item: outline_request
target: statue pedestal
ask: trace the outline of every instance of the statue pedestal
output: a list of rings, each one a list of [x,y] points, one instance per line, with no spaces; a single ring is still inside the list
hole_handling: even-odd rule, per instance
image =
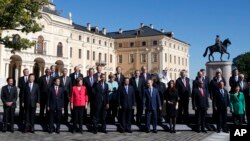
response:
[[[217,69],[220,68],[222,72],[222,76],[225,78],[226,84],[225,88],[229,91],[230,89],[229,83],[229,79],[231,75],[232,66],[232,62],[228,61],[215,61],[213,62],[207,62],[206,65],[207,76],[209,77],[209,80],[212,80],[215,75]]]

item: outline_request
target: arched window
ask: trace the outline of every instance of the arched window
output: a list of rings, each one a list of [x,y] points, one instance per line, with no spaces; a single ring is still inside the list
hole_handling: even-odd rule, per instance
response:
[[[57,55],[58,57],[62,57],[63,55],[63,46],[61,42],[59,42],[57,46]]]
[[[44,37],[40,35],[38,38],[35,52],[38,54],[44,54],[45,48]]]

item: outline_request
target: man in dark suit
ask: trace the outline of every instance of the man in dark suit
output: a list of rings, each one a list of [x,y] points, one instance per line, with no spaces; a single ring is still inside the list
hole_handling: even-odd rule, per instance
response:
[[[116,75],[115,80],[116,81],[117,81],[119,86],[124,85],[122,83],[124,82],[124,78],[125,78],[123,74],[122,73],[122,68],[119,66],[116,67],[116,72],[115,77]]]
[[[25,88],[27,84],[25,84],[29,81],[28,80],[29,71],[26,67],[23,71],[23,75],[25,76],[20,77],[18,82],[18,86],[20,90],[19,95],[19,108],[20,106],[19,113],[19,122],[22,124],[25,117],[24,111],[24,107],[22,105],[21,101],[23,101],[21,98],[23,97],[24,91]]]
[[[46,106],[47,106],[48,96],[49,89],[53,84],[53,79],[54,79],[51,75],[51,70],[47,68],[45,71],[45,75],[41,76],[39,79],[39,86],[41,95],[40,96],[40,119],[43,123],[44,122],[48,119],[48,112]],[[47,118],[46,120],[44,114],[45,112],[46,110],[46,118]]]
[[[143,91],[144,87],[144,83],[142,78],[140,78],[140,72],[141,71],[137,70],[135,72],[134,78],[133,76],[130,80],[130,85],[132,85],[135,92],[136,108],[136,123],[140,128],[141,124],[142,117],[143,111],[143,100],[144,96]],[[134,117],[134,113],[132,110],[132,118]]]
[[[141,72],[140,77],[143,81],[144,86],[147,87],[147,80],[152,79],[151,74],[148,73],[146,66],[142,66],[141,68]]]
[[[106,84],[105,79],[106,79],[105,74],[101,74],[99,79],[101,80],[97,82],[93,85],[93,105],[94,103],[93,109],[94,107],[93,116],[93,131],[96,135],[97,132],[99,120],[101,122],[102,126],[102,131],[103,133],[107,133],[106,128],[106,117],[107,111],[105,110],[109,109],[109,98],[108,94],[109,92],[108,88],[108,84]]]
[[[149,79],[148,81],[147,79],[147,85],[148,87],[144,89],[145,102],[146,114],[146,132],[149,133],[150,129],[151,115],[152,117],[153,129],[153,133],[157,133],[157,128],[156,130],[157,124],[157,112],[158,108],[160,110],[162,109],[160,99],[159,93],[157,89],[153,87],[153,80]]]
[[[204,88],[209,92],[209,78],[210,77],[206,76],[206,70],[204,69],[200,69],[200,71],[202,74],[202,80],[204,84]]]
[[[120,86],[119,93],[119,97],[118,101],[119,107],[121,110],[122,119],[121,126],[121,132],[123,133],[125,131],[129,133],[132,133],[131,128],[131,113],[133,108],[134,110],[135,104],[135,96],[133,86],[130,86],[129,83],[129,78],[124,78],[124,86]]]
[[[197,88],[199,88],[199,82],[202,81],[203,81],[204,85],[204,89],[205,88],[205,84],[203,80],[202,73],[203,72],[199,71],[198,70],[196,78],[195,79],[194,81],[193,79],[193,87],[192,85],[193,90]]]
[[[94,78],[97,79],[99,78],[102,73],[102,66],[98,65],[96,68],[97,72],[94,74]]]
[[[51,76],[54,78],[58,78],[59,76],[58,72],[56,72],[56,66],[54,65],[53,64],[50,68],[51,72]]]
[[[13,80],[15,80],[11,77],[10,77],[8,78],[7,79],[7,85],[2,87],[1,94],[1,98],[3,105],[4,114],[3,121],[3,127],[2,131],[5,132],[6,132],[8,123],[8,119],[9,120],[11,128],[10,130],[13,134],[14,130],[14,118],[16,105],[17,97],[17,90],[16,86],[13,86]]]
[[[227,126],[226,121],[227,123],[227,113],[229,106],[230,102],[229,101],[229,94],[225,88],[224,87],[224,82],[222,81],[220,81],[218,85],[218,89],[216,91],[214,95],[213,101],[214,105],[213,104],[214,108],[216,117],[217,125],[217,132],[218,134],[221,130],[221,126],[223,130],[223,132],[228,132]]]
[[[205,117],[207,110],[209,106],[208,99],[209,95],[207,91],[204,86],[204,82],[201,80],[200,79],[198,88],[195,88],[192,93],[192,104],[193,108],[195,111],[196,116],[197,120],[197,132],[203,131],[201,132],[207,133],[205,129]]]
[[[30,130],[33,134],[34,132],[34,122],[36,111],[36,107],[38,107],[40,102],[40,90],[38,84],[34,83],[35,77],[35,75],[33,74],[29,74],[29,79],[27,84],[25,88],[25,92],[22,99],[24,101],[22,101],[25,111],[25,126],[24,133],[26,133]]]
[[[250,82],[248,82],[248,88],[244,91],[245,103],[246,110],[247,124],[249,128],[250,126]]]
[[[247,82],[246,82],[243,74],[240,74],[239,77],[238,84],[240,87],[240,91],[242,92],[247,91],[245,90],[249,87],[248,86]]]
[[[239,80],[239,74],[238,76],[239,72],[237,68],[235,68],[234,70],[233,68],[232,75],[229,79],[229,84],[231,88],[230,93],[233,92],[234,92]]]
[[[189,110],[188,112],[189,106],[189,100],[191,96],[191,90],[189,82],[190,81],[188,77],[187,79],[186,72],[186,70],[182,70],[180,73],[180,77],[176,80],[176,88],[178,92],[179,99],[179,103],[178,116],[180,122],[186,122],[184,123],[188,124]]]
[[[70,74],[70,75],[72,86],[75,86],[76,84],[76,79],[80,77],[83,78],[83,74],[80,73],[80,71],[79,66],[75,66],[74,71],[74,72]]]
[[[62,112],[62,110],[64,107],[64,90],[61,86],[60,88],[60,78],[56,77],[58,78],[54,78],[53,83],[54,81],[54,86],[50,87],[49,91],[47,107],[49,112],[49,131],[50,135],[53,132],[54,128],[54,118],[56,123],[56,128],[55,132],[59,134],[60,132],[60,124]]]
[[[94,96],[92,88],[93,88],[93,86],[97,81],[97,79],[93,76],[94,74],[94,70],[93,68],[89,68],[88,72],[88,76],[83,79],[83,82],[87,90],[87,92],[90,104],[90,116],[92,119],[93,115],[94,107],[93,98],[94,100],[93,96]],[[87,114],[87,111],[86,112]]]
[[[69,100],[70,94],[72,87],[71,78],[67,76],[68,72],[67,68],[64,68],[63,70],[63,74],[60,78],[60,88],[61,86],[63,88],[64,96],[64,121],[66,121],[67,123],[68,119],[68,110]]]

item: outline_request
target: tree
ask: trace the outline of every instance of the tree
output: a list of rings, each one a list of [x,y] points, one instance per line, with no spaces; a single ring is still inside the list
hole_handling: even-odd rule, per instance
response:
[[[250,62],[250,52],[248,52],[243,54],[242,54],[233,59],[233,66],[239,68],[237,69],[241,72],[239,73],[243,73],[246,77],[248,77],[249,80],[250,76],[250,64],[249,66]]]
[[[41,19],[41,15],[40,10],[41,10],[43,6],[48,4],[48,0],[0,0],[0,33],[4,30],[13,30],[22,32],[27,34],[30,33],[34,33],[42,30],[43,26],[37,23],[37,19]],[[12,34],[14,35],[10,35],[3,37],[0,34],[0,44],[3,44],[6,48],[10,48],[13,52],[18,51],[32,47],[35,43],[25,38],[22,38],[20,35],[16,34]]]

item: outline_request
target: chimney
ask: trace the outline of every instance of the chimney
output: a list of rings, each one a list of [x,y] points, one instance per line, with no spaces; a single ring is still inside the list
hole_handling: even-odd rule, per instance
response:
[[[123,32],[122,28],[119,29],[119,34],[122,34]]]
[[[150,23],[150,28],[153,29],[154,28],[152,23],[151,25]]]
[[[161,29],[161,32],[164,33],[165,32],[164,29]]]
[[[106,28],[105,27],[104,29],[103,27],[102,32],[105,36],[107,32]]]
[[[99,33],[99,27],[97,25],[95,28],[95,33]]]
[[[90,31],[91,29],[91,24],[89,23],[87,23],[87,30]]]
[[[144,27],[144,23],[141,23],[140,26],[140,28]]]

